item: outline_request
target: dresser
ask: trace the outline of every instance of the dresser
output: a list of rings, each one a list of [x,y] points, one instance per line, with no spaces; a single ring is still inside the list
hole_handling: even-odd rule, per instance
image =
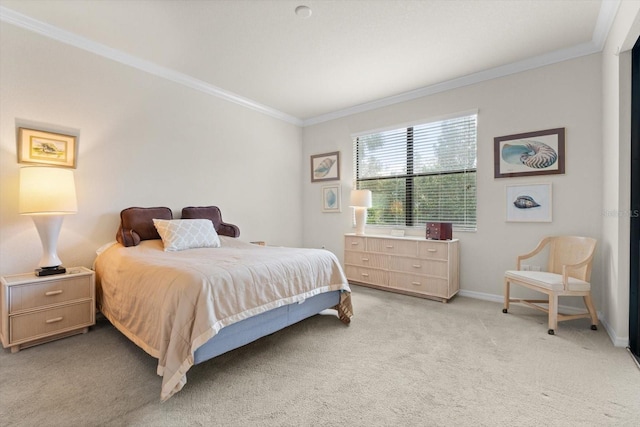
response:
[[[428,240],[417,237],[402,237],[346,234],[345,238],[344,261],[346,275],[349,282],[380,289],[446,302],[459,291],[459,243],[458,239],[448,240]]]
[[[15,353],[24,348],[72,335],[87,332],[88,327],[95,324],[95,276],[93,271],[83,267],[68,268],[66,274],[39,277],[32,273],[5,276],[1,278],[0,306],[1,314],[0,336],[3,346]]]

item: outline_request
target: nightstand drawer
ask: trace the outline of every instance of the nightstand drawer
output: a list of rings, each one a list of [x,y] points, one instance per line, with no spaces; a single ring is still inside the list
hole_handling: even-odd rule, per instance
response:
[[[94,323],[92,305],[94,300],[90,300],[76,304],[13,316],[10,319],[10,342],[14,344],[24,340],[28,340],[35,339],[57,333],[89,326]]]
[[[92,289],[91,276],[87,275],[67,277],[61,280],[50,281],[14,286],[9,289],[9,313],[12,314],[19,311],[75,300],[92,298]]]

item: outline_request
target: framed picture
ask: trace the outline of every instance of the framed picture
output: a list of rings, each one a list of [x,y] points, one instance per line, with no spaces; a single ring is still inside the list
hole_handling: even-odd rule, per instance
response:
[[[334,213],[341,212],[341,188],[339,184],[334,185],[327,185],[322,187],[322,212]]]
[[[76,136],[55,133],[25,128],[19,128],[18,137],[18,163],[42,164],[59,166],[72,168],[76,168],[77,164],[76,155],[77,149]]]
[[[311,156],[311,182],[340,180],[340,152],[332,152],[330,153],[320,154]]]
[[[551,183],[545,183],[543,184],[506,185],[506,222],[552,222],[552,188]]]
[[[498,178],[537,175],[565,174],[565,127],[540,131],[503,136],[494,138],[494,177]]]

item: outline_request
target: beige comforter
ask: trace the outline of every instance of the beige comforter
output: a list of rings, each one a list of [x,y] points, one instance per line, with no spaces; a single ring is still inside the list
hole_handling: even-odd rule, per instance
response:
[[[193,249],[177,252],[164,252],[161,240],[144,241],[134,247],[125,247],[116,243],[98,255],[95,266],[97,280],[99,309],[122,333],[152,356],[158,358],[158,374],[163,377],[161,399],[166,400],[181,389],[186,383],[186,373],[193,364],[195,350],[215,335],[222,328],[251,316],[325,292],[343,290],[338,310],[340,319],[348,323],[352,313],[348,283],[335,255],[326,250],[271,247],[254,245],[221,235],[222,248]]]

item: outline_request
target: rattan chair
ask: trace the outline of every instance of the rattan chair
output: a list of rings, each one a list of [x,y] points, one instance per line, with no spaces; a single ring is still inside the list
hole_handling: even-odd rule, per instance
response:
[[[597,241],[593,238],[573,236],[553,236],[543,238],[535,249],[528,253],[517,257],[517,269],[506,271],[504,278],[504,304],[503,313],[507,313],[510,303],[520,303],[548,313],[548,334],[554,335],[558,322],[581,318],[591,318],[591,330],[597,330],[598,319],[591,295],[591,288],[590,279],[593,259]],[[567,315],[558,313],[558,299],[562,296],[582,296],[587,309],[585,313]],[[522,271],[523,260],[534,257],[548,246],[549,251],[547,267],[547,271]],[[510,297],[510,286],[516,284],[546,294],[549,299],[523,299]]]

